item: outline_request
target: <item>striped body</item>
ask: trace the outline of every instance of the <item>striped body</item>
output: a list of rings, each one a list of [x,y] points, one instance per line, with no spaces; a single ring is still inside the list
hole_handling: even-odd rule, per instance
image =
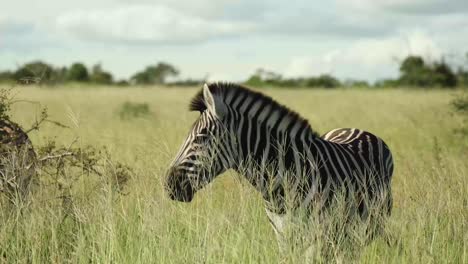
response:
[[[348,195],[352,195],[361,216],[366,217],[367,211],[366,202],[381,200],[386,204],[386,213],[390,213],[391,203],[390,183],[393,170],[393,162],[391,153],[387,145],[379,138],[368,132],[357,129],[335,129],[320,137],[313,131],[308,122],[297,114],[264,95],[233,84],[212,84],[206,87],[192,100],[191,109],[200,111],[200,116],[172,164],[169,173],[167,187],[172,199],[183,201],[191,201],[195,192],[227,169],[234,169],[245,177],[263,195],[268,216],[277,234],[281,234],[284,224],[284,215],[299,210],[325,209],[330,206],[333,196],[339,191],[345,191]]]
[[[292,173],[295,179],[301,181],[292,188],[286,191],[282,189],[287,187],[279,186],[272,195],[266,198],[267,204],[272,206],[267,207],[267,214],[277,234],[283,233],[284,223],[283,224],[284,215],[289,211],[293,211],[298,208],[308,210],[317,209],[321,210],[329,206],[336,192],[352,189],[355,196],[353,201],[359,203],[354,205],[359,209],[359,213],[363,218],[367,217],[369,203],[379,202],[378,198],[384,203],[385,213],[389,214],[392,206],[390,183],[393,170],[393,161],[391,153],[388,147],[381,139],[370,133],[362,130],[350,128],[340,128],[333,130],[318,138],[301,139],[299,145],[306,147],[292,152],[295,163],[287,166],[287,171]],[[288,203],[284,204],[283,193],[287,191],[296,193],[294,208],[288,208]],[[304,177],[295,178],[301,173]],[[290,186],[291,182],[285,185]],[[312,208],[317,206],[321,208]]]

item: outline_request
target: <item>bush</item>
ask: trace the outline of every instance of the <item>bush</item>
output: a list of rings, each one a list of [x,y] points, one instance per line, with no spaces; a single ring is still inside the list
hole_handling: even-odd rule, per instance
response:
[[[336,88],[341,86],[341,84],[339,80],[332,76],[327,74],[324,74],[314,78],[315,77],[308,78],[306,81],[306,86],[309,87],[315,87],[332,88]]]
[[[10,82],[14,80],[13,76],[13,72],[9,71],[4,71],[0,72],[0,82]]]
[[[292,78],[283,78],[283,76],[277,73],[263,69],[258,69],[244,84],[255,87],[262,87],[267,86],[276,87],[295,88],[299,87],[316,88],[336,88],[342,86],[341,82],[336,78],[330,75],[326,74],[321,75],[317,77],[310,77],[302,78],[304,77]]]
[[[18,82],[22,84],[41,83],[47,83],[52,80],[53,72],[54,70],[52,66],[48,64],[41,61],[35,61],[26,64],[17,69],[13,74],[13,79]]]
[[[468,136],[468,94],[464,93],[466,94],[459,95],[458,97],[451,101],[451,104],[456,113],[457,113],[462,116],[463,119],[461,128],[458,129],[454,132],[456,132],[463,135]]]
[[[418,56],[409,56],[402,61],[400,68],[401,76],[399,79],[399,84],[402,85],[422,87],[455,87],[457,84],[457,76],[453,72],[451,68],[447,65],[443,59],[440,61],[429,64],[424,61],[422,57]]]
[[[151,115],[151,112],[148,104],[146,103],[136,103],[130,102],[126,101],[128,102],[123,103],[120,108],[118,112],[121,119],[126,120],[137,118],[144,117]]]
[[[101,84],[112,84],[113,82],[113,78],[112,74],[103,70],[101,65],[99,64],[97,64],[93,66],[92,72],[90,77],[90,81],[94,83]]]
[[[81,63],[74,63],[67,72],[67,80],[70,81],[84,82],[89,81],[89,74],[87,69],[86,66]]]
[[[131,77],[131,82],[138,84],[148,85],[153,84],[164,84],[167,78],[172,76],[176,76],[180,73],[175,67],[167,63],[162,62],[155,65],[148,66],[142,71],[137,73]]]
[[[64,218],[69,217],[75,220],[75,201],[80,199],[73,193],[82,180],[93,182],[97,188],[86,193],[89,194],[93,191],[99,191],[107,187],[119,194],[123,194],[124,188],[133,173],[131,168],[121,163],[114,161],[107,149],[92,146],[76,147],[76,139],[67,146],[57,146],[56,141],[49,141],[45,145],[34,148],[28,137],[29,132],[38,130],[43,122],[47,121],[62,127],[66,127],[59,123],[49,120],[46,109],[42,110],[40,118],[34,123],[30,129],[23,130],[20,126],[10,120],[9,111],[12,102],[9,90],[1,89],[0,94],[0,210],[11,208],[11,204],[19,209],[30,202],[29,197],[36,189],[41,189],[46,194],[55,196],[54,199],[60,199],[63,208]],[[1,205],[7,205],[4,209]]]
[[[452,101],[452,104],[456,111],[464,114],[468,114],[468,96],[466,95],[459,97]]]

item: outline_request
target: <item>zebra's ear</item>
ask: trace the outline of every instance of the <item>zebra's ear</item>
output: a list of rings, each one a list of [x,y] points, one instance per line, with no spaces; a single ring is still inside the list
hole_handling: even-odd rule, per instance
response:
[[[203,87],[203,94],[204,100],[207,110],[219,117],[223,116],[225,112],[225,108],[224,104],[220,101],[218,97],[214,96],[212,92],[210,90],[207,84],[205,83]]]

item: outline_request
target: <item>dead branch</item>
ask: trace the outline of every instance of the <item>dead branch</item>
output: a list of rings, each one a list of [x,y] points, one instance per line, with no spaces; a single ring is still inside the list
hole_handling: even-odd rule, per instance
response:
[[[63,153],[55,155],[50,155],[43,157],[37,160],[41,162],[53,159],[58,159],[68,156],[72,156],[76,154],[73,152],[67,152]]]

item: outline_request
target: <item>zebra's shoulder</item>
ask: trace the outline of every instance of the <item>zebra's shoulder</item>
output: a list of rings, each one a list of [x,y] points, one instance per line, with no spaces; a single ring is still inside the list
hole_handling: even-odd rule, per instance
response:
[[[322,139],[333,142],[338,143],[347,143],[353,141],[357,139],[365,134],[371,134],[367,132],[366,131],[355,128],[338,128],[330,131],[321,136]]]

